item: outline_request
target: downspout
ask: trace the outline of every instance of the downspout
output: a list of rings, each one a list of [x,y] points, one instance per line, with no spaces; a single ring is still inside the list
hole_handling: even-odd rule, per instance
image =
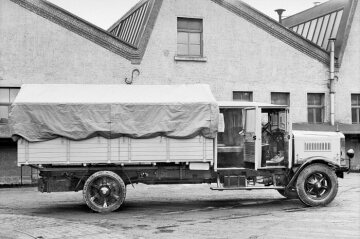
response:
[[[335,38],[331,38],[329,39],[330,43],[330,76],[329,80],[330,96],[330,121],[332,126],[336,125],[335,124],[335,91],[334,87],[335,73],[335,53],[334,55],[335,47]]]

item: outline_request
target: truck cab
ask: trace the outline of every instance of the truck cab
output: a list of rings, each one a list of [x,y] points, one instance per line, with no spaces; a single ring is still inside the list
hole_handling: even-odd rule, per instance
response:
[[[264,104],[249,102],[219,102],[221,116],[220,119],[223,120],[224,129],[218,133],[218,148],[217,169],[226,169],[247,168],[256,170],[261,169],[276,169],[291,168],[292,164],[292,150],[291,131],[291,126],[289,118],[289,111],[287,107],[278,105]]]
[[[346,160],[352,157],[350,153],[346,158],[344,143],[344,135],[339,132],[324,132],[292,131],[291,122],[289,115],[289,110],[287,106],[250,102],[235,102],[219,102],[220,112],[220,124],[217,142],[217,160],[215,164],[215,170],[218,174],[218,185],[212,190],[226,190],[277,189],[279,193],[288,198],[298,198],[307,205],[312,206],[326,205],[336,196],[338,184],[337,177],[343,177],[343,172],[347,170]]]

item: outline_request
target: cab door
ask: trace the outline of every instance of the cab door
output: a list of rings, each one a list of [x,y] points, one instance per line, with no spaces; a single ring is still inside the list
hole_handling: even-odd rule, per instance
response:
[[[257,106],[253,108],[244,108],[244,129],[242,133],[244,137],[244,160],[246,168],[251,168],[258,169],[258,163],[261,159],[261,123],[260,110]]]

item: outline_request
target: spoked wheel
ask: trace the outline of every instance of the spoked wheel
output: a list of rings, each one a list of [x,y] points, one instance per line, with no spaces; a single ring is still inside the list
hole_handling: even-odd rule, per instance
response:
[[[305,168],[300,174],[297,180],[296,186],[299,197],[301,201],[305,204],[309,206],[324,206],[331,202],[335,197],[337,193],[338,189],[338,184],[337,177],[334,171],[327,166],[322,164],[314,164]]]
[[[87,205],[93,210],[97,212],[104,213],[111,212],[118,209],[121,206],[125,199],[126,193],[126,189],[125,184],[121,177],[113,172],[109,171],[100,171],[91,175],[86,181],[83,190],[83,197]]]

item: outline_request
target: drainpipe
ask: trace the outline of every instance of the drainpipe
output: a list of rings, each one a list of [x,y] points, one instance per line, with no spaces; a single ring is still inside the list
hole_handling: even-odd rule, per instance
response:
[[[332,126],[336,125],[335,124],[335,91],[334,87],[335,73],[335,57],[334,53],[335,49],[335,38],[331,38],[329,39],[330,43],[330,76],[329,80],[330,96],[330,121]]]

